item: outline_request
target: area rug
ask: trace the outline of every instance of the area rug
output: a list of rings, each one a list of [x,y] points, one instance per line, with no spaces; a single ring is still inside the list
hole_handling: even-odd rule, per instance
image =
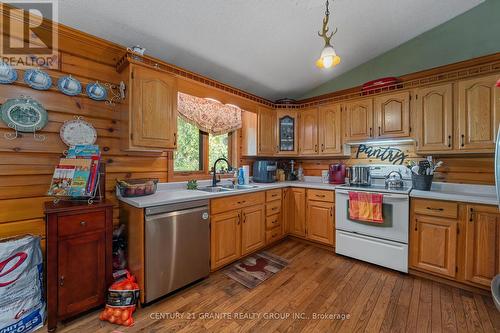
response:
[[[271,277],[286,267],[290,263],[286,260],[273,254],[266,252],[258,252],[260,253],[253,254],[246,257],[232,265],[223,271],[224,274],[248,288],[252,289]]]

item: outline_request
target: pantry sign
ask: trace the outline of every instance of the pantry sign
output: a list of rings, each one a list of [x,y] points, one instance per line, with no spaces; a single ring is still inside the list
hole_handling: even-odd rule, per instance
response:
[[[395,165],[402,165],[409,155],[404,153],[401,149],[394,147],[388,146],[384,147],[378,146],[371,146],[360,144],[358,147],[356,154],[356,159],[363,158],[374,158],[378,159],[382,161],[386,161],[390,162]]]

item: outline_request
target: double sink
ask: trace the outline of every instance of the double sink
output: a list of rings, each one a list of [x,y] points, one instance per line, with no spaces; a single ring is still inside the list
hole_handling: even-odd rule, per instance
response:
[[[225,192],[243,190],[244,190],[256,188],[259,186],[253,185],[239,185],[235,184],[237,185],[231,185],[211,186],[203,187],[198,189],[198,190],[206,192],[214,193],[219,192]]]

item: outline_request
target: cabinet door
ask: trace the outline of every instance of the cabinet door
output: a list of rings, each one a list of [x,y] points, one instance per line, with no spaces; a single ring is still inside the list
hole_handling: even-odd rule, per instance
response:
[[[277,145],[277,155],[293,155],[297,154],[298,150],[298,131],[297,112],[294,110],[276,110],[277,122],[277,136],[278,140]]]
[[[241,210],[212,215],[211,220],[211,268],[215,269],[240,258],[241,254]]]
[[[453,131],[452,126],[453,109],[452,90],[453,85],[451,83],[432,87],[418,89],[416,93],[416,99],[415,103],[417,116],[417,123],[418,141],[417,150],[422,152],[429,151],[445,151],[453,149],[452,136]]]
[[[261,107],[260,106],[258,114],[258,133],[259,145],[258,154],[264,156],[272,156],[276,151],[276,134],[275,130],[276,126],[275,123],[276,119],[274,110],[269,108]]]
[[[80,235],[75,238],[64,238],[59,240],[58,245],[58,274],[59,278],[58,299],[58,314],[62,317],[69,316],[99,305],[103,303],[105,292],[107,287],[105,283],[106,265],[112,265],[105,260],[105,232],[96,232],[83,235]]]
[[[382,138],[406,137],[410,135],[410,92],[402,92],[378,97],[374,99],[374,109],[376,125],[375,132],[376,130],[375,137]]]
[[[291,222],[293,218],[293,214],[292,207],[293,200],[292,189],[290,188],[285,188],[283,191],[282,213],[282,226],[283,234],[288,234],[290,229]]]
[[[257,156],[257,114],[252,112],[246,111],[242,111],[242,117],[241,140],[241,152],[242,156]]]
[[[322,155],[331,155],[340,154],[342,151],[342,138],[341,134],[342,130],[341,119],[341,112],[340,105],[331,105],[329,106],[321,107],[319,111],[319,131],[320,153]]]
[[[333,203],[309,200],[307,202],[306,228],[307,232],[307,238],[316,241],[330,245],[334,245],[334,205]]]
[[[242,230],[241,242],[242,256],[259,249],[265,245],[265,205],[258,205],[242,209]]]
[[[177,87],[175,78],[165,73],[144,67],[132,65],[131,110],[132,114],[131,129],[131,141],[136,146],[150,148],[172,149],[176,148],[177,114]]]
[[[410,264],[413,268],[417,268],[425,271],[451,277],[455,277],[456,273],[457,241],[457,220],[440,218],[415,214],[412,221],[412,227],[410,235]]]
[[[294,217],[289,219],[289,233],[297,236],[305,237],[306,233],[305,216],[305,189],[301,188],[292,188],[289,193],[290,195],[289,201],[290,207],[289,211],[290,217]]]
[[[466,222],[465,264],[464,262],[465,280],[485,286],[490,286],[492,278],[500,272],[500,232],[499,221],[500,221],[497,207],[491,206],[468,205],[468,218]]]
[[[458,149],[463,150],[488,150],[492,151],[495,145],[497,127],[500,120],[500,89],[495,86],[496,82],[500,77],[499,75],[460,81],[458,83]]]
[[[362,99],[364,100],[355,101],[348,103],[345,107],[345,137],[350,140],[361,140],[368,139],[373,137],[373,103],[372,99]]]
[[[315,108],[299,111],[299,129],[300,133],[299,138],[300,142],[299,147],[299,155],[317,155],[319,150],[318,143],[318,110],[319,109]]]

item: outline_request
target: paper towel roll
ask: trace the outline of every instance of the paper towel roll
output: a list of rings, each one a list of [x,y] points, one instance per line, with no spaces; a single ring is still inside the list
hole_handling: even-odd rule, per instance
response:
[[[242,165],[244,177],[244,184],[247,185],[249,184],[249,167],[248,165],[244,165],[243,167]]]

